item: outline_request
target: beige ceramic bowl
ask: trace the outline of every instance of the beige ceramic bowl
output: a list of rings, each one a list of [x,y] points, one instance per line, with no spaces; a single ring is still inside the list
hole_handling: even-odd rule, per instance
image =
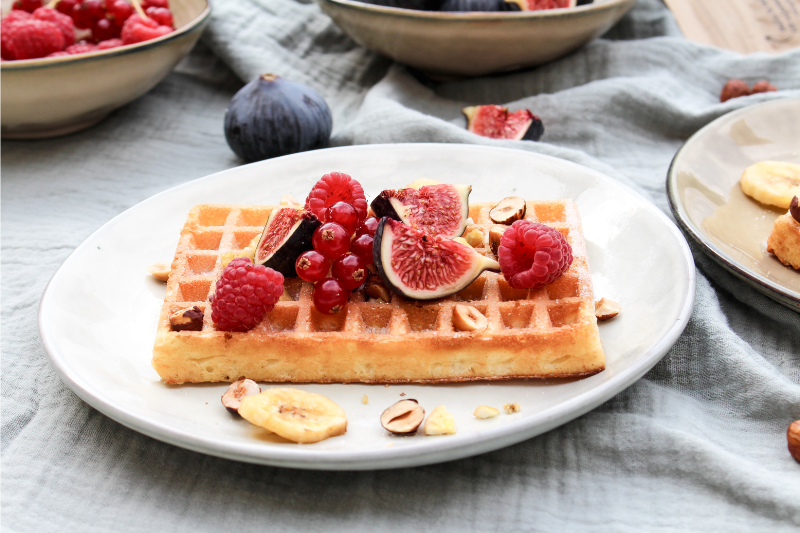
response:
[[[441,76],[472,76],[517,69],[541,64],[567,54],[605,32],[623,16],[634,4],[636,0],[596,0],[593,4],[572,8],[539,11],[494,13],[476,12],[464,13],[419,11],[379,6],[352,0],[317,0],[321,7],[350,37],[363,46],[423,71]]]
[[[93,125],[115,109],[141,96],[157,84],[191,50],[209,19],[210,9],[208,0],[171,0],[170,5],[177,29],[172,33],[150,41],[108,50],[72,56],[3,62],[1,68],[2,100],[2,138],[40,138],[67,134]]]

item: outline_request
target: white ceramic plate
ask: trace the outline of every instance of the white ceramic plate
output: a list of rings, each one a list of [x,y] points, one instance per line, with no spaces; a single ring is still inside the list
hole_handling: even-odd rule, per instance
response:
[[[362,145],[316,151],[234,168],[163,192],[117,216],[82,243],[56,272],[44,293],[38,313],[41,340],[62,380],[86,402],[118,422],[160,440],[205,453],[249,462],[313,469],[372,469],[421,465],[460,458],[504,447],[557,427],[594,408],[633,383],[661,359],[682,332],[691,314],[695,287],[695,272],[691,254],[680,232],[666,216],[638,194],[599,173],[563,160],[510,149],[444,144]],[[445,385],[299,385],[304,389],[324,394],[345,409],[349,422],[347,434],[312,445],[292,444],[265,436],[263,431],[226,412],[219,400],[227,384],[165,386],[150,365],[157,320],[166,288],[145,274],[148,264],[172,258],[188,210],[197,203],[275,204],[285,193],[303,199],[319,177],[334,170],[348,173],[361,182],[370,198],[386,188],[396,188],[422,177],[473,185],[472,201],[486,201],[512,195],[539,200],[574,198],[582,215],[596,297],[607,296],[621,303],[623,313],[600,327],[608,368],[594,377],[569,381],[518,381]],[[402,396],[415,398],[429,411],[443,403],[455,417],[458,434],[438,437],[393,437],[380,427],[379,414]],[[471,414],[480,403],[499,408],[508,402],[519,402],[523,411],[486,420],[476,420]]]
[[[667,190],[672,210],[685,233],[700,245],[703,251],[725,268],[766,295],[796,311],[800,311],[800,273],[780,263],[773,255],[766,252],[766,241],[776,218],[787,211],[759,203],[744,194],[739,184],[740,177],[747,167],[760,161],[773,160],[800,163],[800,99],[781,99],[747,107],[725,115],[712,122],[690,137],[674,158],[667,176]]]

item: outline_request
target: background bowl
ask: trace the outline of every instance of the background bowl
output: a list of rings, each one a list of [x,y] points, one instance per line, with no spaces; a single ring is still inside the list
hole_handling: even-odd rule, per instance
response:
[[[210,9],[208,0],[170,0],[170,8],[173,13],[176,28],[174,32],[150,41],[92,53],[61,57],[3,62],[1,66],[2,102],[2,138],[41,138],[66,134],[86,128],[98,122],[115,109],[141,96],[157,84],[191,49],[198,39],[209,19]]]
[[[604,33],[620,19],[634,4],[636,0],[597,0],[592,4],[573,8],[522,12],[475,12],[463,13],[419,11],[379,6],[352,0],[317,0],[321,7],[350,37],[363,46],[423,71],[442,76],[473,76],[534,66],[563,56]]]

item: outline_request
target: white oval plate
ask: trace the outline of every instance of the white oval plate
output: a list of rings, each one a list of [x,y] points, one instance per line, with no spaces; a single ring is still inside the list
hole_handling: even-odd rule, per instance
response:
[[[692,311],[696,274],[689,248],[674,223],[640,195],[600,173],[561,159],[511,149],[449,144],[402,144],[357,146],[314,151],[235,168],[170,189],[143,202],[112,219],[78,247],[53,276],[44,293],[39,310],[39,326],[42,342],[60,378],[83,400],[120,423],[155,438],[193,450],[232,459],[288,467],[343,470],[405,467],[457,459],[511,445],[559,426],[596,407],[636,381],[661,359],[684,329]],[[303,389],[324,394],[345,409],[349,422],[347,434],[312,445],[291,444],[265,435],[263,431],[228,413],[219,402],[227,384],[165,386],[149,364],[165,287],[146,274],[148,264],[171,259],[189,208],[200,203],[274,204],[287,192],[302,200],[319,177],[334,170],[348,173],[361,182],[370,199],[386,188],[397,188],[422,177],[473,185],[472,201],[498,200],[512,194],[535,200],[573,198],[581,211],[596,297],[607,296],[621,303],[622,313],[599,327],[608,362],[606,371],[584,380],[481,382],[447,385],[371,385],[353,384],[299,385]],[[443,403],[454,416],[458,432],[450,436],[393,437],[379,423],[380,412],[402,397],[417,399],[428,412]],[[486,420],[476,420],[471,414],[479,404],[501,407],[508,402],[519,402],[523,411]]]
[[[747,167],[760,161],[773,160],[800,163],[800,99],[781,99],[746,107],[719,117],[691,136],[674,157],[667,176],[667,192],[674,215],[687,236],[697,242],[702,250],[723,267],[758,290],[795,311],[800,312],[800,273],[784,265],[774,256],[766,251],[766,242],[776,218],[787,211],[762,204],[742,193],[739,179]]]

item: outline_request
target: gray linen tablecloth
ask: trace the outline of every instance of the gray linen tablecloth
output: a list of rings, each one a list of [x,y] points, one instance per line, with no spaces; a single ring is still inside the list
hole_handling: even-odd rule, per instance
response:
[[[560,428],[506,449],[450,463],[401,470],[349,473],[299,471],[238,463],[180,449],[131,431],[87,406],[59,381],[38,340],[36,310],[43,288],[57,267],[84,238],[114,216],[163,189],[240,164],[224,142],[221,120],[228,101],[244,80],[272,71],[317,88],[332,106],[335,117],[333,145],[398,142],[454,142],[505,146],[559,156],[594,168],[638,189],[666,213],[665,176],[670,160],[683,141],[713,118],[751,103],[800,94],[800,50],[780,55],[741,55],[686,41],[660,0],[642,0],[609,34],[562,59],[528,71],[461,81],[433,82],[353,44],[314,4],[283,0],[216,0],[212,22],[200,47],[154,90],[88,131],[53,140],[2,143],[2,523],[4,531],[383,531],[796,531],[800,525],[800,466],[786,452],[785,428],[800,415],[800,317],[736,280],[694,250],[699,271],[694,315],[674,348],[642,380],[592,412]],[[530,108],[542,117],[547,130],[541,143],[489,140],[466,133],[460,108],[484,102]],[[728,78],[768,79],[783,91],[718,103],[719,88]]]

